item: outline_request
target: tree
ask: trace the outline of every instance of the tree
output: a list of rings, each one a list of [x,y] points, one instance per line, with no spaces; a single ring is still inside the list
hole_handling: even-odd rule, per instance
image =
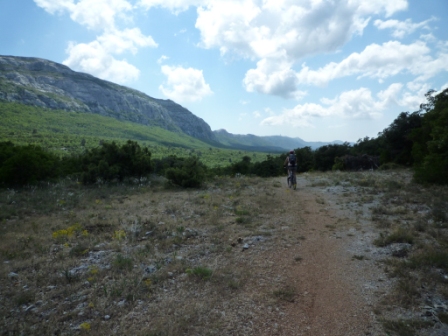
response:
[[[43,180],[55,178],[59,176],[60,166],[60,159],[55,155],[46,151],[40,147],[31,145],[25,146],[16,146],[9,142],[4,142],[0,144],[0,184],[7,186],[21,186]]]
[[[114,142],[111,143],[103,142],[101,146],[90,150],[80,157],[82,170],[83,173],[82,178],[84,183],[94,183],[99,179],[107,181],[111,181],[115,179],[121,181],[126,177],[140,177],[148,175],[151,171],[151,154],[147,148],[141,148],[137,142],[129,140],[120,147]]]
[[[314,154],[315,162],[315,167],[317,170],[324,171],[331,170],[335,162],[336,157],[340,157],[346,155],[350,153],[350,144],[346,142],[342,144],[337,144],[327,145],[320,147],[316,150]]]
[[[295,150],[295,152],[297,159],[297,172],[305,172],[310,170],[313,169],[314,165],[314,154],[311,148],[312,147],[306,146],[308,147],[299,148]]]
[[[168,168],[165,173],[168,180],[175,184],[185,188],[191,188],[200,187],[205,179],[206,174],[206,168],[204,164],[201,163],[197,157],[190,157],[186,159],[179,159],[177,162],[175,167]]]
[[[427,96],[429,103],[425,105],[428,109],[422,119],[422,127],[414,131],[412,135],[414,142],[412,153],[414,160],[414,168],[415,172],[414,177],[417,181],[441,184],[448,184],[448,89],[433,97],[431,95],[433,91],[428,92]]]
[[[410,136],[414,130],[422,127],[422,118],[420,110],[412,113],[407,112],[403,112],[393,121],[391,125],[378,135],[383,138],[383,147],[381,155],[381,162],[392,162],[404,165],[411,166],[413,162],[412,152],[413,142]]]

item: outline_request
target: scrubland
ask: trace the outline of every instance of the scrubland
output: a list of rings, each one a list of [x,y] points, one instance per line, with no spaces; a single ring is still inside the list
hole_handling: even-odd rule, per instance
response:
[[[177,189],[160,177],[87,187],[70,180],[0,191],[0,294],[1,334],[9,335],[318,335],[334,324],[332,335],[441,335],[447,331],[448,309],[445,303],[448,298],[448,187],[421,186],[412,182],[410,170],[395,171],[311,173],[298,175],[298,191],[286,188],[286,178],[216,177],[199,189]],[[333,266],[334,282],[321,282]],[[348,315],[351,325],[339,325]],[[354,307],[363,310],[357,318],[353,312]],[[327,310],[341,315],[321,314]]]

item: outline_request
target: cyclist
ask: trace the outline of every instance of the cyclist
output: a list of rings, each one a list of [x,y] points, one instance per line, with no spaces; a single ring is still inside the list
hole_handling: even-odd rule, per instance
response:
[[[288,176],[287,180],[288,182],[288,186],[293,186],[295,190],[296,188],[296,182],[295,173],[297,169],[297,163],[296,156],[293,150],[291,150],[287,156],[285,160],[284,165],[288,170]]]

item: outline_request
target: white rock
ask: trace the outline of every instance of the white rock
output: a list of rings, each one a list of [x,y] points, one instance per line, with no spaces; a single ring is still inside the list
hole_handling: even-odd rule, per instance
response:
[[[8,274],[8,278],[13,279],[18,277],[18,274],[13,272],[11,272]]]

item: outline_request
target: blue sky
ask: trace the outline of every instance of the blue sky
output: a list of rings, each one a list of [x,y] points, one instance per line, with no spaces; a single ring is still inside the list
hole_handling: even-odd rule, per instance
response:
[[[43,58],[64,64],[73,69],[139,90],[153,97],[174,100],[207,122],[213,130],[224,128],[234,134],[281,135],[301,138],[307,141],[355,141],[366,136],[375,137],[403,111],[413,112],[425,101],[424,94],[431,89],[439,91],[448,87],[448,0],[148,0],[0,0],[0,54]]]

